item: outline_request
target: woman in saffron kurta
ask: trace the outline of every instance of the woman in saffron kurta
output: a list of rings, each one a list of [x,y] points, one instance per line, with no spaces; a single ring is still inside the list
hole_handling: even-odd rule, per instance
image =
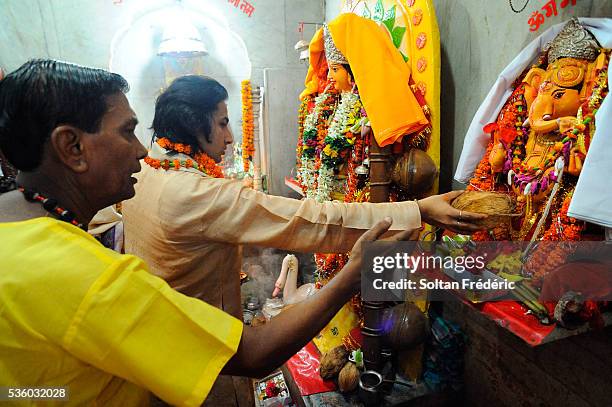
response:
[[[316,203],[313,199],[298,200],[269,195],[244,187],[241,182],[223,179],[221,171],[216,165],[221,159],[227,145],[233,142],[226,106],[227,91],[216,80],[199,76],[186,76],[176,79],[157,100],[153,127],[155,140],[141,171],[137,176],[136,196],[123,204],[126,251],[145,259],[153,273],[165,279],[174,288],[183,293],[203,300],[222,309],[238,318],[242,317],[239,276],[241,265],[241,245],[249,244],[305,252],[347,252],[363,232],[385,216],[393,218],[392,230],[418,229],[423,221],[448,226],[462,232],[478,230],[472,221],[483,216],[458,211],[447,203],[461,192],[456,192],[430,197],[420,201],[372,204],[368,203],[352,204],[333,202]]]

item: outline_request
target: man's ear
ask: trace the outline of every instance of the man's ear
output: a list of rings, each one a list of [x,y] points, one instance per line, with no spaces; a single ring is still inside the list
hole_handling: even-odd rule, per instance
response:
[[[88,164],[84,149],[83,137],[85,132],[73,126],[67,125],[62,125],[55,128],[52,132],[50,138],[50,143],[53,150],[59,161],[77,173],[82,173],[88,170]]]

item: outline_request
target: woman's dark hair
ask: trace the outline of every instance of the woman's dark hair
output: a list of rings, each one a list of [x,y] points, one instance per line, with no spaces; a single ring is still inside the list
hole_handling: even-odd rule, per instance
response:
[[[0,81],[0,148],[9,162],[21,171],[31,171],[37,168],[42,160],[43,148],[53,130],[60,125],[72,125],[86,132],[93,133],[98,131],[103,117],[108,108],[105,98],[119,92],[127,93],[129,87],[127,82],[122,76],[100,69],[90,68],[54,60],[36,59],[27,62]]]
[[[154,139],[164,137],[175,143],[189,144],[193,151],[200,151],[197,136],[201,133],[210,143],[213,115],[220,102],[227,100],[228,96],[227,90],[217,81],[209,77],[193,75],[176,78],[169,87],[156,99],[155,114],[152,126]]]

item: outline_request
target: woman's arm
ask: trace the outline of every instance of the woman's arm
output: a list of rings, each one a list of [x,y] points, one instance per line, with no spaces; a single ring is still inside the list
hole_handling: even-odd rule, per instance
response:
[[[165,208],[176,208],[176,214],[169,214],[168,218],[181,220],[179,228],[168,227],[171,237],[181,238],[181,234],[221,243],[253,245],[305,252],[347,252],[361,234],[387,215],[394,220],[391,230],[398,231],[419,228],[421,224],[421,211],[425,221],[461,232],[478,230],[471,220],[481,217],[475,214],[463,213],[450,206],[449,201],[460,192],[438,195],[418,201],[379,203],[364,203],[316,202],[312,199],[299,200],[269,195],[244,187],[241,182],[222,179],[193,178],[193,186],[183,182],[180,189],[191,191],[188,204],[172,206],[170,202]],[[179,190],[163,195],[171,199],[179,194]]]

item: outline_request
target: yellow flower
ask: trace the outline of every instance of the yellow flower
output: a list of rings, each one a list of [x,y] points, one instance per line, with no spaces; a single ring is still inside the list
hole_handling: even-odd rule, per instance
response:
[[[326,145],[326,146],[323,151],[325,154],[332,158],[334,158],[338,156],[338,152],[337,151],[332,149],[331,146],[332,145]]]

